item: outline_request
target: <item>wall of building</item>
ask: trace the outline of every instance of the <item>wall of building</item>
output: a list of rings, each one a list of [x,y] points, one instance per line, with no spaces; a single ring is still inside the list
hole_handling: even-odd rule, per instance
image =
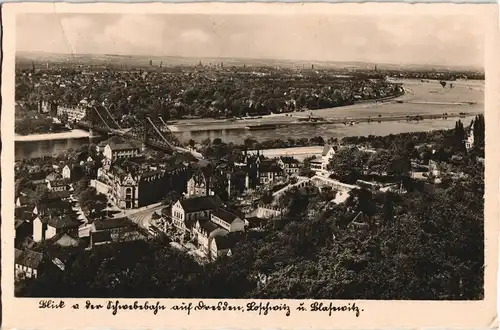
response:
[[[25,276],[29,278],[36,278],[38,274],[36,269],[29,268],[29,267],[17,264],[15,266],[15,275],[16,277]]]
[[[33,240],[36,242],[38,242],[42,240],[43,225],[40,219],[37,217],[33,222]]]
[[[134,208],[139,208],[139,190],[137,186],[122,186],[119,184],[117,184],[115,192],[115,197],[117,205],[121,208],[127,209]]]
[[[49,226],[47,226],[46,234],[44,235],[46,235],[45,239],[47,240],[55,236],[56,236],[57,232],[56,228]]]
[[[62,177],[66,179],[71,179],[71,168],[70,170],[69,166],[65,166],[62,171]]]
[[[103,156],[106,157],[106,158],[111,160],[113,156],[112,150],[111,149],[109,145],[106,145],[104,148],[103,152]]]
[[[199,227],[199,223],[197,223],[195,228],[193,230],[193,234],[194,234],[196,238],[198,243],[198,247],[202,249],[206,254],[208,250],[209,239],[208,236],[211,234],[209,233],[205,234],[201,232],[201,228]]]
[[[72,108],[58,107],[57,110],[57,115],[60,116],[67,114],[68,118],[68,120],[72,121],[76,120],[77,121],[81,120],[85,117],[86,113],[86,110],[82,108]]]
[[[268,218],[272,217],[279,216],[282,214],[282,210],[270,208],[259,206],[257,210],[257,212],[256,216],[259,218]]]
[[[113,151],[112,154],[112,159],[125,158],[130,158],[139,155],[139,150],[137,149],[130,149],[132,150],[127,150]]]
[[[242,219],[238,218],[237,218],[231,223],[229,231],[231,232],[235,232],[244,231],[245,229],[245,223]]]
[[[194,221],[208,216],[209,215],[209,211],[208,210],[204,210],[197,212],[188,213],[186,214],[182,208],[181,206],[176,203],[172,208],[172,219],[175,226],[181,229],[186,229],[185,226],[185,221]]]
[[[184,219],[185,215],[184,211],[180,205],[179,203],[175,203],[172,208],[172,215],[171,215],[173,222],[174,226],[181,229],[185,229],[184,223]]]
[[[110,189],[110,187],[102,182],[97,180],[91,180],[91,186],[96,188],[97,192],[100,193],[107,195],[109,193]]]

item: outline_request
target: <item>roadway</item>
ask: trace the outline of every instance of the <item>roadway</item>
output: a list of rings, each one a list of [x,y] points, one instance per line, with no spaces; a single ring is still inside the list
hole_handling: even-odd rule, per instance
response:
[[[141,227],[145,229],[149,229],[150,224],[153,213],[159,211],[166,206],[160,203],[156,203],[142,208],[141,209],[137,209],[125,210],[121,212],[116,214],[115,217],[122,217],[126,216]]]

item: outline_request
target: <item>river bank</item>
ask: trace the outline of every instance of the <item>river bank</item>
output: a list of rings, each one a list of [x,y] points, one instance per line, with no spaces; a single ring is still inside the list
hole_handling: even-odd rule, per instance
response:
[[[51,133],[38,134],[20,135],[15,134],[15,142],[24,142],[37,141],[60,140],[85,138],[89,138],[89,132],[83,130],[77,129],[65,132]]]
[[[189,123],[181,125],[170,125],[169,128],[172,132],[176,133],[217,130],[237,130],[257,128],[262,125],[267,125],[266,129],[262,128],[262,130],[272,130],[280,127],[315,126],[326,125],[349,124],[349,125],[364,122],[384,122],[408,120],[409,121],[414,121],[430,119],[457,118],[471,116],[482,112],[477,111],[467,112],[463,111],[459,112],[426,113],[412,112],[408,114],[394,114],[388,113],[384,114],[376,113],[372,115],[354,115],[341,118],[337,117],[326,118],[322,117],[311,117],[317,119],[308,120],[308,116],[298,116],[296,115],[267,117],[258,119],[254,119],[237,122],[226,121],[224,122],[209,122],[202,124]],[[426,104],[415,103],[415,105],[422,106]]]
[[[382,102],[356,104],[348,106],[313,111],[313,116],[324,118],[326,122],[319,122],[312,124],[307,122],[293,123],[308,117],[309,113],[300,112],[270,115],[257,119],[234,121],[218,121],[203,119],[181,121],[169,126],[177,138],[186,145],[191,139],[198,142],[208,139],[220,138],[224,141],[242,144],[246,138],[251,138],[260,141],[281,139],[286,140],[290,137],[296,139],[320,136],[326,139],[350,136],[385,135],[412,132],[419,132],[453,128],[458,117],[467,126],[476,114],[484,113],[484,81],[465,81],[455,83],[454,88],[443,88],[438,82],[432,83],[410,80],[402,80],[403,86],[409,90],[404,95],[395,99]],[[89,143],[88,132],[76,130],[81,133],[50,134],[15,137],[16,159],[48,156]],[[284,125],[275,129],[257,130],[245,129],[246,126],[265,124],[280,124]],[[406,120],[417,116],[422,120]],[[448,113],[446,117],[442,117],[444,113]],[[464,119],[463,114],[468,114]]]
[[[333,111],[337,109],[355,106],[369,106],[375,104],[382,104],[392,102],[405,94],[404,91],[396,95],[370,100],[357,101],[351,105],[320,109],[271,114],[250,118],[238,119],[232,118],[224,119],[202,118],[177,120],[175,123],[167,127],[173,132],[181,132],[184,130],[202,130],[207,129],[207,125],[211,127],[216,126],[218,127],[223,125],[227,129],[238,129],[256,126],[264,124],[268,125],[303,124],[309,124],[306,122],[293,122],[302,119],[310,118],[309,113],[314,118],[319,111]]]

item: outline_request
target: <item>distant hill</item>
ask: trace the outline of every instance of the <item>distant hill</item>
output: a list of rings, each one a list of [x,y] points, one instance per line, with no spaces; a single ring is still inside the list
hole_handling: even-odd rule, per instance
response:
[[[115,65],[127,65],[141,67],[148,67],[150,59],[154,66],[158,66],[162,61],[164,66],[195,65],[199,63],[206,64],[224,63],[227,66],[263,66],[286,67],[303,67],[310,68],[312,64],[316,69],[329,68],[360,70],[374,69],[376,64],[378,69],[385,70],[418,71],[417,70],[464,71],[476,71],[483,72],[483,68],[478,68],[463,66],[430,65],[408,64],[402,65],[398,64],[378,63],[350,62],[318,61],[310,61],[279,59],[263,59],[241,58],[222,57],[218,58],[198,57],[158,56],[136,55],[96,54],[58,54],[46,52],[16,52],[16,62],[20,64],[31,62],[56,63],[76,63],[84,65],[114,64]]]

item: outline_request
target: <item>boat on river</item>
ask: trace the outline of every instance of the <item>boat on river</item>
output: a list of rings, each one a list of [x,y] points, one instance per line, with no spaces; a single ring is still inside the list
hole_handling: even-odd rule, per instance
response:
[[[258,125],[250,126],[246,126],[245,128],[251,131],[256,130],[266,130],[275,129],[279,127],[279,125],[273,124],[260,124]]]

